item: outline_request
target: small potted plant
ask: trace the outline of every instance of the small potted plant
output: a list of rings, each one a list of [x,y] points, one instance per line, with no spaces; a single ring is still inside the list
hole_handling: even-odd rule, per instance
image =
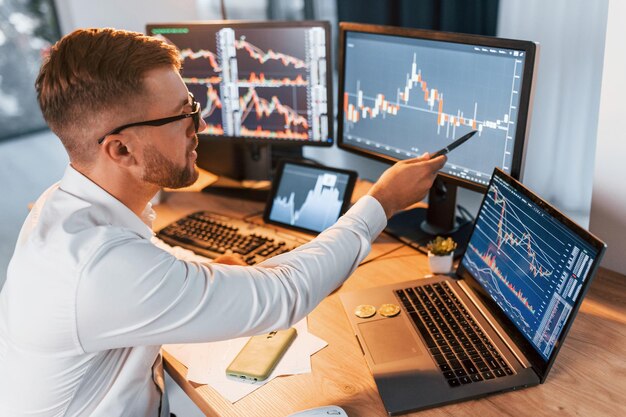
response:
[[[427,244],[429,264],[432,274],[444,274],[449,273],[452,269],[454,251],[457,246],[456,242],[451,237],[445,238],[438,236]]]

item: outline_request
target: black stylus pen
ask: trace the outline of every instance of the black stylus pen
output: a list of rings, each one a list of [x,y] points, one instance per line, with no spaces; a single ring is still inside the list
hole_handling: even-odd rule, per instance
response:
[[[430,156],[430,160],[437,157],[448,153],[468,140],[476,133],[477,133],[477,130],[474,130],[456,140],[447,146],[441,149]]]

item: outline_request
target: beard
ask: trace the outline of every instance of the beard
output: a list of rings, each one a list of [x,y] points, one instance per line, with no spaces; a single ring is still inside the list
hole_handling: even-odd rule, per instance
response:
[[[173,161],[169,159],[155,147],[151,144],[145,148],[144,157],[146,165],[143,175],[142,180],[149,183],[163,187],[176,189],[188,186],[192,184],[197,180],[199,173],[195,163],[186,158],[185,166],[179,166]],[[197,145],[198,140],[196,136],[194,140],[188,149],[186,155],[188,155],[194,150]]]

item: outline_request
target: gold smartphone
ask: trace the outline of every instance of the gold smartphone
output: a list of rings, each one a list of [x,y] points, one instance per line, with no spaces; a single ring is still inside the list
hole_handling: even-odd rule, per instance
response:
[[[262,335],[251,337],[246,344],[226,369],[226,374],[231,377],[254,381],[262,381],[268,378],[271,373],[297,335],[296,328],[290,328],[286,330],[275,331]]]

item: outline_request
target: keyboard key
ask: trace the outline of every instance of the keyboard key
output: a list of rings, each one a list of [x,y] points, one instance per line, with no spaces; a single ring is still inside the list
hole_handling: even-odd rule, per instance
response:
[[[447,381],[450,386],[453,387],[457,387],[461,385],[460,381],[457,379],[448,379]]]
[[[469,360],[465,360],[462,362],[464,366],[468,373],[473,374],[479,373],[475,365]]]
[[[472,381],[477,382],[484,380],[480,374],[474,374],[470,376],[472,380]]]
[[[487,371],[482,373],[482,377],[487,380],[492,379],[496,378],[495,377],[491,372]]]
[[[447,379],[455,378],[455,372],[451,371],[447,371],[445,372],[444,373],[444,377]]]
[[[450,359],[450,365],[452,368],[453,369],[461,369],[462,367],[461,363],[457,360],[456,359],[452,359],[451,361]]]
[[[467,376],[462,376],[464,377],[460,377],[459,379],[462,384],[467,384],[472,382],[471,378]]]
[[[495,359],[491,358],[488,358],[487,361],[486,361],[490,368],[493,370],[500,368],[500,366]]]
[[[441,355],[435,355],[434,358],[436,362],[438,365],[447,364],[447,362],[445,358]]]
[[[496,369],[495,371],[494,369],[494,374],[498,377],[502,377],[506,376],[506,373],[501,369]]]

